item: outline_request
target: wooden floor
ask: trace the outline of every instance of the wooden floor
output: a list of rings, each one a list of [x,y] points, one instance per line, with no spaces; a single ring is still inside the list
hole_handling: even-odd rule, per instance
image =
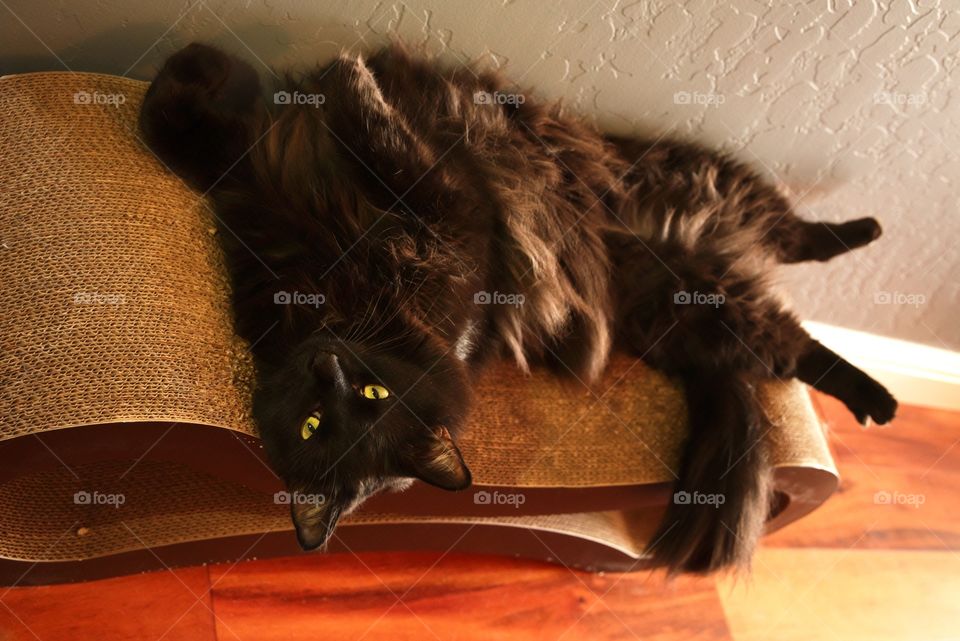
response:
[[[657,573],[591,575],[549,565],[490,557],[432,553],[313,556],[186,569],[66,586],[14,589],[0,595],[0,640],[206,640],[513,639],[774,640],[882,640],[960,639],[960,414],[905,407],[891,427],[862,430],[835,400],[817,395],[814,403],[831,426],[834,450],[843,478],[839,493],[811,516],[766,539],[749,578],[681,579],[667,585]]]

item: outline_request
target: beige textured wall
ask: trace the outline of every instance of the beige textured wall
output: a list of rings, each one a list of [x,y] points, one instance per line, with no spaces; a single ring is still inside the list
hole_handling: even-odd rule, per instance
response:
[[[738,0],[729,3],[594,0],[410,1],[300,2],[289,0],[251,0],[247,2],[45,2],[37,0],[6,0],[0,7],[0,68],[4,73],[67,68],[148,78],[165,55],[193,39],[205,39],[272,66],[302,65],[327,58],[342,48],[369,49],[395,32],[451,61],[474,60],[501,67],[535,95],[563,99],[602,126],[622,132],[669,133],[693,137],[724,148],[793,189],[803,213],[813,218],[837,220],[869,214],[881,219],[887,234],[878,244],[824,265],[790,268],[783,279],[802,317],[953,349],[960,349],[957,237],[960,227],[955,194],[960,180],[960,87],[955,86],[960,62],[960,3],[934,0],[789,2]]]

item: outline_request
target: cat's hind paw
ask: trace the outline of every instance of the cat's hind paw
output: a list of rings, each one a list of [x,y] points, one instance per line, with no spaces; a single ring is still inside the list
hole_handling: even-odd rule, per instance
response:
[[[834,230],[841,242],[850,249],[854,249],[865,246],[877,239],[882,235],[882,228],[879,222],[875,218],[869,217],[865,217],[840,224]]]
[[[259,95],[260,87],[258,75],[250,65],[214,47],[199,43],[192,43],[170,57],[154,82],[154,93],[188,99],[211,110],[236,113],[246,111]]]
[[[897,401],[883,385],[870,378],[866,378],[857,383],[854,390],[849,399],[845,399],[845,403],[861,425],[868,426],[871,420],[880,425],[888,423],[894,418],[898,405]]]

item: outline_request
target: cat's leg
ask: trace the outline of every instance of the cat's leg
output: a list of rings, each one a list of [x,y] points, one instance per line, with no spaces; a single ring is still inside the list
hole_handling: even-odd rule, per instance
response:
[[[740,325],[737,315],[749,316],[749,310],[726,305],[726,291],[715,277],[727,270],[711,261],[699,263],[680,246],[642,243],[629,234],[611,233],[606,238],[612,262],[617,314],[615,330],[619,348],[678,378],[683,385],[688,411],[688,436],[677,468],[673,499],[646,550],[655,563],[673,572],[707,572],[748,563],[763,528],[770,506],[770,466],[762,439],[771,426],[753,392],[756,382],[767,377],[766,364],[752,357],[744,359],[741,341],[734,333]],[[731,285],[749,300],[760,284],[745,281]],[[691,497],[706,495],[711,499],[709,509]]]
[[[614,232],[605,237],[612,261],[617,312],[616,334],[619,347],[642,357],[645,362],[682,380],[689,409],[689,438],[678,475],[677,491],[723,494],[726,503],[713,511],[698,510],[695,506],[671,504],[658,534],[664,538],[650,553],[674,570],[710,570],[747,560],[767,510],[769,469],[760,443],[772,426],[756,399],[755,384],[796,377],[843,401],[861,422],[869,418],[883,424],[893,417],[897,402],[880,384],[810,338],[793,314],[768,292],[762,277],[731,264],[731,256],[706,252],[693,253],[679,245],[642,242],[631,235]]]
[[[882,234],[880,224],[873,218],[862,218],[841,223],[808,222],[798,216],[788,200],[769,182],[750,168],[723,154],[692,144],[667,140],[649,144],[640,140],[612,138],[624,159],[633,163],[623,177],[627,197],[615,206],[627,226],[671,237],[691,245],[705,241],[717,246],[734,237],[765,247],[781,262],[825,261],[874,241]],[[686,226],[676,224],[677,219],[689,221]],[[692,238],[683,238],[682,233],[689,235],[692,229],[695,233]],[[706,216],[710,220],[697,220]]]
[[[897,408],[897,401],[881,384],[812,338],[808,338],[797,360],[795,376],[815,388],[842,401],[861,424],[866,425],[871,419],[879,424],[887,423],[893,418]]]
[[[747,269],[738,269],[735,257],[703,251],[692,252],[678,245],[640,241],[628,234],[613,232],[605,236],[612,257],[617,314],[617,337],[623,347],[645,355],[644,361],[673,374],[692,368],[731,369],[766,378],[793,377],[797,360],[809,338],[790,311],[785,309],[776,297],[769,294],[764,279]]]
[[[770,236],[781,262],[788,263],[811,261],[826,261],[836,256],[866,245],[880,237],[882,230],[877,220],[869,217],[857,219],[841,223],[807,222],[792,214],[774,222],[770,231]]]
[[[258,75],[250,65],[210,46],[194,43],[182,49],[169,58],[147,90],[140,116],[140,126],[146,142],[164,163],[193,187],[206,192],[240,161],[255,140],[266,114],[262,99]]]
[[[897,406],[896,401],[882,385],[811,337],[791,311],[767,291],[763,280],[747,271],[729,265],[731,258],[704,253],[691,254],[674,247],[640,242],[626,234],[614,233],[607,236],[618,280],[616,295],[619,301],[618,336],[653,365],[667,371],[709,363],[712,367],[744,370],[763,377],[786,379],[795,377],[817,389],[841,400],[861,423],[869,419],[881,424],[891,421]],[[665,339],[659,337],[675,324],[675,328]]]
[[[357,164],[357,174],[369,182],[370,191],[384,190],[384,206],[404,205],[396,209],[412,211],[416,201],[438,202],[445,198],[456,198],[456,192],[444,188],[444,155],[459,142],[451,139],[438,152],[431,143],[429,136],[421,135],[411,124],[403,111],[390,101],[391,95],[384,92],[382,84],[393,79],[376,74],[379,69],[360,57],[342,55],[328,65],[304,77],[300,90],[307,92],[316,92],[325,96],[325,108],[322,113],[323,129],[340,149],[343,163]],[[403,88],[408,94],[414,86],[417,105],[423,112],[432,111],[423,107],[424,102],[446,96],[447,86],[440,92],[433,86],[414,83]],[[374,59],[379,61],[400,50],[392,47],[379,53]]]

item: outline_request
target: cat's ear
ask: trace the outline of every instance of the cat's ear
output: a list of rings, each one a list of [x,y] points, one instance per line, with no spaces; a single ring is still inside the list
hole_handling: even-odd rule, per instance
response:
[[[407,451],[404,463],[405,473],[431,485],[450,491],[463,490],[471,484],[472,476],[464,461],[461,453],[446,427],[440,426],[428,431],[427,439],[418,441]]]
[[[342,510],[340,505],[331,500],[326,500],[314,502],[301,502],[296,499],[298,494],[294,493],[291,500],[291,515],[296,531],[297,538],[301,548],[308,551],[323,546],[332,533],[339,519]]]

